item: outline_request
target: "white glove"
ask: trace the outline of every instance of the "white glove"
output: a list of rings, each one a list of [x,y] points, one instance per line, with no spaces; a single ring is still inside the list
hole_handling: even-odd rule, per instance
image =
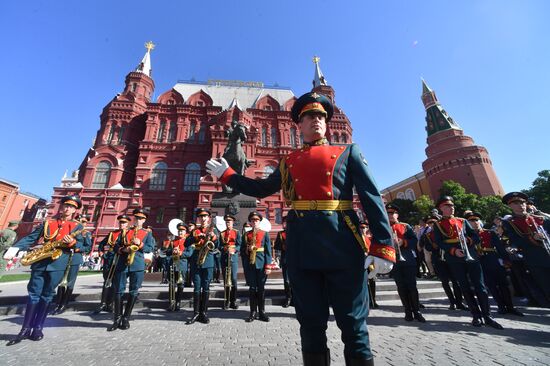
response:
[[[10,247],[5,253],[3,258],[6,260],[10,260],[14,258],[19,250],[19,248],[15,247]]]
[[[229,165],[223,157],[219,159],[219,161],[216,159],[211,159],[206,162],[206,170],[210,175],[214,176],[219,179],[229,167]]]
[[[372,264],[375,268],[369,273],[368,278],[370,279],[374,278],[378,273],[383,274],[390,272],[393,267],[393,263],[389,261],[375,256],[369,255],[365,261],[365,269]]]

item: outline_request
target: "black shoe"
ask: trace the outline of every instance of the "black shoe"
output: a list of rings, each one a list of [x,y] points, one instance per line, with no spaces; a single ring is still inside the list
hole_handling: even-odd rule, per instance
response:
[[[42,328],[34,328],[30,337],[28,338],[34,341],[39,341],[43,339],[44,335],[42,331]]]
[[[303,365],[306,366],[330,366],[330,350],[328,349],[323,353],[310,353],[302,352],[303,360]]]
[[[414,315],[414,319],[415,319],[420,322],[423,323],[427,322],[426,321],[426,320],[420,312],[415,312]]]
[[[425,305],[424,305],[421,303],[418,304],[419,309],[425,309]]]
[[[128,318],[126,316],[122,316],[120,322],[119,329],[124,330],[126,330],[130,328],[130,324]]]
[[[496,322],[493,318],[489,317],[484,317],[484,319],[485,325],[490,326],[496,329],[503,329],[503,326]]]
[[[466,310],[466,311],[468,310],[467,307],[465,307],[463,303],[458,303],[456,306],[457,309],[462,310]]]
[[[8,342],[7,345],[8,346],[14,345],[21,342],[21,341],[25,339],[29,339],[31,335],[32,329],[33,328],[22,328],[21,330],[16,337]]]
[[[518,316],[523,317],[524,315],[524,314],[515,308],[511,308],[507,310],[508,315],[509,314]]]
[[[481,327],[483,323],[482,324],[481,318],[476,317],[474,318],[473,319],[471,323],[474,327]]]
[[[107,311],[107,305],[103,303],[100,303],[100,304],[97,309],[94,310],[93,313],[94,314],[96,315],[101,313],[103,311]]]
[[[198,321],[201,323],[205,324],[209,324],[210,322],[210,321],[206,313],[200,313],[199,316]]]
[[[187,325],[192,324],[199,320],[200,315],[201,314],[197,312],[195,313],[194,313],[192,317],[186,322]]]
[[[244,320],[247,322],[253,322],[256,318],[257,320],[258,316],[257,312],[253,311],[255,312],[250,312],[249,317]]]
[[[372,308],[377,309],[379,308],[379,304],[378,306],[377,302],[373,302]]]
[[[456,310],[456,308],[455,304],[451,304],[448,309],[451,310]]]
[[[119,328],[123,330],[129,329],[130,327],[129,319],[132,313],[135,304],[137,299],[137,295],[131,295],[128,300],[125,307],[123,316],[122,316]]]
[[[414,318],[412,314],[413,313],[406,313],[406,316],[405,314],[404,320],[409,322],[414,320]]]
[[[353,358],[349,356],[344,355],[345,357],[345,365],[348,366],[374,366],[374,359],[372,358],[368,359],[362,358]]]
[[[270,319],[266,314],[265,312],[261,311],[260,311],[258,315],[258,320],[266,322],[269,322],[270,320]]]
[[[506,308],[502,306],[503,307],[499,306],[497,312],[497,313],[502,315],[507,313],[508,312]]]

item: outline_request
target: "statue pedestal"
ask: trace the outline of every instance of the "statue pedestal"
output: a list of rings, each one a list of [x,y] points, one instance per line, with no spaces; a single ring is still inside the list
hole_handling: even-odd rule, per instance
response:
[[[213,197],[211,204],[212,211],[217,215],[222,216],[226,214],[230,214],[236,217],[237,221],[235,222],[234,227],[239,230],[242,229],[243,224],[248,221],[248,216],[251,212],[256,210],[257,204],[257,199],[240,193],[235,194],[227,193],[216,193]]]

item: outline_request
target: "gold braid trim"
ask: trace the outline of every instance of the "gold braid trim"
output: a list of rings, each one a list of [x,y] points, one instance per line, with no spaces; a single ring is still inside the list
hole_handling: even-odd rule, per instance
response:
[[[369,251],[363,238],[359,233],[357,228],[348,215],[344,214],[343,213],[344,219],[344,220],[352,232],[364,252],[368,254]]]
[[[283,158],[280,163],[279,167],[281,175],[281,183],[282,181],[281,187],[286,204],[289,208],[291,205],[293,200],[296,200],[295,188],[293,183],[289,176],[289,171],[286,165],[286,158]]]

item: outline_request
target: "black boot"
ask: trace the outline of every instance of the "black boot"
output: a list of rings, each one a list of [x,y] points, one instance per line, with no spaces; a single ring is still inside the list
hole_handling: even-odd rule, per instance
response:
[[[491,317],[489,304],[488,297],[486,294],[478,294],[478,299],[482,314],[485,325],[491,326],[492,327],[496,329],[503,329],[503,327]]]
[[[232,309],[233,309],[237,310],[239,307],[236,303],[237,287],[236,283],[235,285],[231,287],[230,296],[230,303],[229,307]]]
[[[417,289],[416,288],[408,291],[411,307],[413,314],[414,319],[422,323],[426,322],[425,318],[423,316],[420,312],[419,310],[420,308],[419,297]]]
[[[64,292],[61,304],[60,305],[56,310],[56,314],[60,314],[64,313],[67,307],[73,292],[73,289],[71,288],[67,288]]]
[[[257,317],[257,304],[258,306],[257,297],[257,292],[254,290],[250,289],[249,292],[249,296],[250,312],[249,316],[246,320],[246,322],[250,322],[254,321]]]
[[[209,295],[209,291],[203,291],[201,294],[201,298],[199,311],[200,315],[198,320],[202,323],[207,325],[210,321],[207,315],[208,309]]]
[[[368,359],[362,358],[354,358],[345,355],[345,365],[348,366],[373,366],[374,364],[374,359],[372,358]]]
[[[284,282],[285,301],[284,302],[282,306],[283,308],[287,308],[290,306],[291,298],[290,284],[288,282]]]
[[[50,315],[54,315],[58,314],[59,309],[61,309],[64,299],[64,295],[67,289],[66,287],[58,286],[57,288],[57,292],[55,300],[55,307],[50,313]]]
[[[398,287],[398,293],[404,308],[405,314],[405,321],[411,321],[414,319],[412,311],[412,309],[409,297],[406,290],[404,289],[399,289]]]
[[[330,366],[330,351],[328,348],[325,353],[310,353],[302,352],[303,360],[303,365],[306,366]]]
[[[122,300],[120,295],[116,295],[115,294],[113,304],[114,302],[113,323],[107,330],[109,331],[113,331],[119,328],[121,320],[122,314]]]
[[[269,322],[270,320],[268,316],[266,315],[265,310],[265,289],[258,291],[257,295],[258,297],[258,310],[259,312],[258,319],[265,322]]]
[[[36,311],[39,303],[31,303],[30,300],[26,307],[24,319],[21,329],[18,335],[7,343],[7,347],[21,342],[22,340],[27,339],[31,336],[32,327],[36,316]]]
[[[103,287],[101,297],[100,303],[97,309],[93,311],[93,314],[99,314],[103,311],[107,311],[107,305],[106,305],[109,288],[107,288]]]
[[[518,316],[524,316],[524,314],[515,308],[513,302],[512,296],[507,286],[500,287],[502,296],[506,306],[506,313]]]
[[[224,286],[224,300],[222,305],[222,309],[226,311],[229,307],[230,301],[231,287],[228,287]]]
[[[185,323],[187,324],[191,324],[195,323],[198,319],[200,315],[199,309],[200,307],[200,293],[198,292],[194,292],[193,295],[193,316]]]
[[[131,316],[135,303],[137,299],[137,295],[130,295],[130,296],[126,304],[126,305],[123,316],[122,316],[120,325],[120,329],[125,330],[130,328],[129,317]]]
[[[34,341],[40,341],[44,336],[42,331],[43,329],[43,325],[48,314],[48,308],[50,303],[48,302],[40,301],[37,308],[33,326],[33,330],[30,339]]]
[[[175,307],[175,311],[179,311],[181,308],[181,300],[183,296],[183,284],[179,284],[177,285],[176,300]]]
[[[376,309],[380,307],[379,306],[376,301],[376,281],[373,279],[369,279],[369,282],[368,282],[371,287],[370,286],[371,291],[370,294],[371,296],[372,308]]]
[[[112,313],[113,311],[113,305],[114,289],[115,288],[111,287],[107,289],[106,312]]]

